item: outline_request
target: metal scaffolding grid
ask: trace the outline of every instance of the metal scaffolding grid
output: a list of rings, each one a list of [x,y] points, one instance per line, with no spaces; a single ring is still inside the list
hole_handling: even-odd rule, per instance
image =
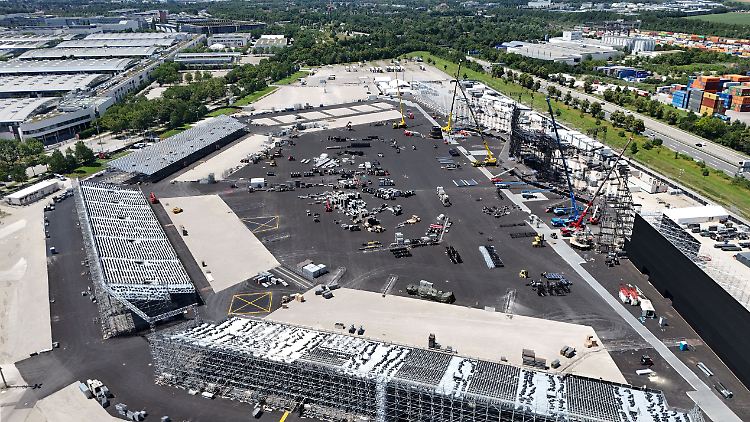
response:
[[[635,218],[635,212],[631,192],[628,186],[629,165],[618,163],[612,165],[618,165],[609,180],[599,182],[609,184],[608,188],[600,203],[599,208],[601,213],[600,224],[600,229],[597,242],[599,251],[603,253],[615,253],[624,251],[625,241],[631,237]]]
[[[148,204],[140,191],[135,191],[140,197],[132,194],[130,207],[148,208],[148,212],[134,213],[113,226],[104,223],[108,220],[92,215],[92,204],[102,205],[96,199],[96,190],[106,185],[74,180],[73,185],[77,211],[87,257],[87,264],[97,302],[104,339],[136,331],[136,317],[152,327],[159,321],[179,315],[192,308],[198,303],[194,288]],[[159,248],[168,248],[167,255],[174,254],[174,260],[166,260],[169,269],[178,269],[177,273],[184,275],[175,279],[173,274],[167,279],[153,278],[153,272],[131,271],[123,266],[123,262],[136,261],[144,265],[150,263],[137,256],[128,256],[129,253],[137,253],[137,249],[128,249],[117,251],[123,256],[113,257],[101,252],[101,241],[116,236],[127,238],[128,229],[142,236],[150,230],[153,236],[159,237],[162,244]],[[114,267],[107,263],[107,259],[118,261]],[[124,190],[112,184],[112,189]],[[89,189],[93,192],[84,193],[82,189]],[[119,201],[128,202],[124,196]],[[116,275],[119,270],[125,275]],[[120,203],[112,205],[129,205]]]
[[[523,421],[702,422],[701,416],[669,408],[662,392],[577,376],[554,374],[430,350],[372,340],[357,336],[317,330],[259,319],[231,318],[217,324],[194,321],[148,336],[157,383],[217,395],[250,403],[261,402],[272,407],[291,409],[304,409],[305,415],[328,420],[351,420],[358,418],[381,421]]]

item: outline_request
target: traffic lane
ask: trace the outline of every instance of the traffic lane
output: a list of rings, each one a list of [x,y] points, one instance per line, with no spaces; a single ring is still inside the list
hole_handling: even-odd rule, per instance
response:
[[[731,176],[736,174],[737,166],[719,159],[713,155],[708,153],[696,145],[687,144],[668,136],[647,129],[643,134],[652,139],[657,137],[663,141],[663,145],[672,150],[689,156],[695,159],[703,161],[708,166],[722,171]]]

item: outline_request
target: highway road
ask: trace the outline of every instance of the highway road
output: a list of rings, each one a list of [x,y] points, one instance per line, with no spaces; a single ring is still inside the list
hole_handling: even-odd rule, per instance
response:
[[[732,176],[736,174],[740,161],[749,161],[750,157],[701,137],[624,108],[612,103],[606,102],[596,97],[545,80],[540,78],[534,77],[540,84],[542,90],[546,92],[547,87],[551,85],[559,89],[564,93],[570,92],[573,97],[581,100],[586,99],[592,102],[599,102],[607,116],[614,111],[620,111],[643,120],[646,128],[644,135],[653,138],[659,138],[663,140],[664,145],[673,150],[690,156],[697,160],[702,160],[710,167],[723,171]],[[489,72],[491,68],[490,62],[472,57],[467,56],[468,60],[476,62],[483,66],[485,70]],[[513,69],[505,68],[506,71],[519,72]]]

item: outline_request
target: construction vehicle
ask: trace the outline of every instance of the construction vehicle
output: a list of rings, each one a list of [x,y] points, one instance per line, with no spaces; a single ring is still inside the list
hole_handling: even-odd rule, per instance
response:
[[[528,270],[524,269],[519,272],[519,278],[527,279],[529,275]]]
[[[415,224],[421,221],[421,219],[420,217],[416,215],[412,215],[412,216],[404,222],[407,224]]]
[[[448,195],[446,194],[444,189],[441,185],[436,188],[436,193],[443,206],[447,207],[451,205],[450,199]]]
[[[453,114],[455,102],[456,97],[458,88],[460,71],[461,67],[462,61],[459,61],[457,70],[455,80],[454,90],[451,103],[451,107],[449,112],[446,126],[442,127],[442,131],[450,134],[453,129]]]
[[[277,165],[276,161],[275,159],[271,159],[268,163],[269,166],[272,167],[276,167]]]
[[[393,129],[402,129],[407,128],[404,112],[402,99],[400,91],[400,85],[398,82],[398,78],[396,78],[397,91],[399,102],[399,109],[401,117],[401,120],[393,123]]]
[[[347,131],[351,131],[353,130],[352,127],[352,122],[350,121],[349,122],[348,121],[346,125],[346,129]]]
[[[544,235],[542,234],[537,234],[532,242],[532,246],[535,247],[544,247]]]
[[[438,126],[432,126],[429,134],[430,138],[435,139],[442,139],[443,137],[441,128]],[[434,146],[437,147],[437,145]]]
[[[183,209],[179,207],[174,207],[172,210],[172,211],[174,214],[178,214],[183,212]]]
[[[491,151],[482,131],[481,126],[472,107],[469,105],[471,104],[465,91],[463,87],[458,82],[456,87],[459,87],[476,127],[482,141],[482,143],[486,152],[486,155],[483,160],[477,160],[472,162],[472,166],[477,167],[482,167],[497,166],[497,159]]]
[[[563,218],[553,218],[552,221],[553,226],[559,227],[568,225],[568,224],[577,220],[578,219],[579,209],[576,203],[575,194],[570,177],[570,173],[565,159],[564,152],[560,138],[549,95],[546,99],[555,136],[565,174],[568,190],[570,197],[571,205],[570,209],[572,213],[571,217]]]
[[[414,113],[410,110],[407,110],[407,118],[410,119],[414,119],[415,117]]]
[[[152,204],[157,204],[160,202],[154,193],[155,192],[151,192],[149,196],[149,202]]]

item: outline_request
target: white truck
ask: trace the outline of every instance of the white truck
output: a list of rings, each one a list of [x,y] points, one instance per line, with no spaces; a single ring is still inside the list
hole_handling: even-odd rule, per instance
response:
[[[446,194],[444,189],[441,185],[436,188],[436,193],[443,206],[447,207],[451,205],[450,199],[448,195]]]

